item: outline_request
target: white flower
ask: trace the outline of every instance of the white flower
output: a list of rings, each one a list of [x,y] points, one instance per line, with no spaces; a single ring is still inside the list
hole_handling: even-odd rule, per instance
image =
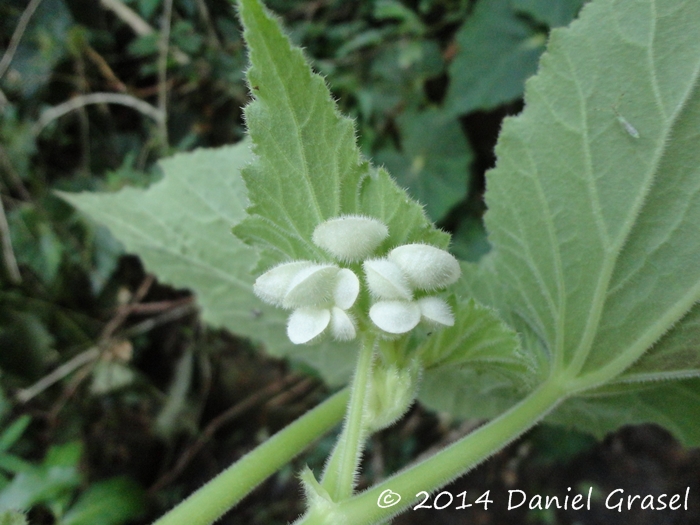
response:
[[[419,322],[421,318],[421,312],[420,308],[416,302],[412,301],[386,300],[377,302],[370,308],[369,315],[374,324],[384,331],[393,334],[400,334],[405,333],[413,329]]]
[[[331,301],[324,308],[314,307],[301,307],[296,309],[289,318],[287,328],[287,335],[294,344],[303,344],[311,341],[320,335],[330,326],[330,331],[334,339],[341,341],[350,340],[356,338],[356,330],[353,320],[346,311],[353,305],[359,293],[359,279],[350,269],[339,269],[335,276],[334,282],[330,291]]]
[[[371,255],[374,251],[389,235],[387,226],[378,220],[364,216],[346,215],[323,222],[315,228],[312,238],[313,242],[341,261],[353,262],[361,260]]]
[[[309,261],[294,261],[276,266],[259,277],[254,284],[254,292],[263,300],[271,304],[294,310],[288,320],[287,335],[294,344],[306,343],[316,338],[330,326],[330,332],[336,340],[351,340],[357,335],[352,317],[345,311],[351,307],[358,297],[360,284],[356,275],[350,269],[341,269],[334,265],[313,263]]]
[[[379,300],[370,307],[369,315],[374,324],[385,332],[393,334],[403,334],[413,329],[422,320],[432,324],[450,326],[454,325],[454,317],[448,304],[441,298],[429,296],[413,300],[413,290],[433,290],[443,288],[453,283],[459,278],[460,268],[456,259],[446,251],[424,244],[411,244],[398,247],[391,251],[386,259],[376,259],[365,261],[364,268],[367,284],[372,295]]]
[[[411,300],[413,296],[407,280],[398,265],[386,259],[372,259],[364,262],[363,267],[369,289],[372,295],[377,298],[390,300],[392,299]]]
[[[292,280],[300,271],[313,265],[311,261],[293,261],[295,262],[283,263],[272,268],[257,278],[253,286],[253,291],[259,298],[268,303],[277,306],[282,306],[283,301]]]

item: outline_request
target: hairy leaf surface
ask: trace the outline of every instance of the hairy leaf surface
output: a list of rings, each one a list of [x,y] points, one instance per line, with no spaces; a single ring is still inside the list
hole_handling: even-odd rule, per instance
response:
[[[186,153],[161,161],[164,179],[145,190],[126,188],[114,194],[60,194],[63,198],[97,221],[108,226],[110,230],[125,246],[128,251],[139,255],[148,271],[153,272],[161,280],[177,287],[189,288],[194,291],[204,320],[209,324],[263,342],[266,350],[275,355],[291,355],[312,364],[330,384],[342,383],[351,373],[354,353],[350,345],[320,345],[312,347],[293,346],[285,334],[287,312],[262,303],[252,292],[253,275],[251,271],[258,260],[258,252],[231,234],[231,227],[246,217],[247,193],[240,174],[240,169],[252,159],[249,143],[245,142],[234,146]]]
[[[256,337],[270,333],[266,325],[283,323],[283,317],[274,309],[261,306],[253,294],[250,270],[258,259],[257,252],[231,235],[231,227],[244,218],[247,201],[246,190],[239,171],[252,157],[249,144],[242,143],[236,146],[177,155],[160,163],[165,175],[163,179],[146,190],[127,188],[112,194],[60,194],[63,198],[99,222],[105,224],[130,252],[139,254],[148,270],[153,272],[162,280],[175,286],[195,289],[204,320],[215,327],[225,327],[237,333]]]
[[[697,347],[688,344],[698,315],[688,313],[700,297],[700,150],[697,146],[700,135],[700,3],[681,0],[653,1],[599,0],[585,6],[580,17],[569,29],[552,31],[548,50],[542,57],[539,74],[526,83],[526,107],[522,114],[505,122],[497,148],[497,167],[488,174],[486,224],[494,250],[483,260],[472,287],[478,298],[494,307],[521,332],[533,334],[541,350],[531,347],[526,350],[549,356],[549,367],[580,377],[591,386],[623,373],[677,377],[697,375]],[[658,386],[660,396],[670,386]],[[660,340],[669,331],[669,342]],[[629,402],[620,396],[621,407]],[[642,358],[657,342],[657,348]],[[651,387],[645,397],[654,395]]]
[[[300,49],[292,47],[277,22],[257,0],[241,0],[240,11],[250,55],[251,66],[248,72],[248,80],[254,100],[246,107],[245,115],[257,160],[243,172],[252,206],[247,210],[250,216],[234,229],[237,236],[266,250],[263,266],[286,259],[326,260],[328,255],[310,241],[314,228],[327,219],[345,214],[362,214],[381,219],[389,226],[390,235],[383,246],[387,248],[401,243],[422,240],[444,248],[449,236],[434,229],[418,204],[412,201],[393,182],[384,170],[375,170],[362,158],[356,145],[354,125],[351,120],[340,115],[323,79],[311,71]]]

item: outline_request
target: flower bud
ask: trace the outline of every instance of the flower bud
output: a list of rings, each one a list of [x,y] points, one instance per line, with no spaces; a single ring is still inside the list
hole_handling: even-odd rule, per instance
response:
[[[375,432],[388,427],[404,415],[415,399],[420,377],[421,368],[418,361],[414,361],[407,366],[400,368],[395,365],[387,365],[380,363],[373,367],[365,416],[365,424],[370,432]]]
[[[409,282],[414,288],[422,290],[431,290],[444,288],[453,283],[459,278],[461,271],[458,260],[446,251],[427,244],[408,244],[396,248],[391,251],[387,258],[398,266],[406,276]]]
[[[349,215],[327,220],[315,228],[312,238],[313,242],[339,260],[351,262],[361,260],[372,254],[375,250],[389,234],[387,226],[378,220],[368,217]]]
[[[372,295],[380,299],[390,300],[395,299],[408,301],[412,299],[412,292],[400,268],[394,263],[385,259],[372,259],[364,262],[363,265],[368,286]]]

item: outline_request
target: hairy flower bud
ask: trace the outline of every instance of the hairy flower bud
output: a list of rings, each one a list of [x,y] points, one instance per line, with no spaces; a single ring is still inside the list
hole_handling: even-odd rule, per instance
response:
[[[462,272],[457,259],[446,251],[427,244],[408,244],[396,248],[391,251],[387,258],[398,266],[407,278],[409,282],[415,289],[430,290],[444,288],[456,282]]]
[[[369,387],[365,417],[365,424],[372,433],[388,427],[404,415],[415,399],[419,383],[421,370],[420,363],[416,360],[403,367],[378,363],[373,367]]]
[[[325,221],[315,228],[312,238],[313,242],[339,260],[350,262],[359,261],[372,254],[377,247],[388,237],[388,227],[377,219],[361,216],[347,215]]]

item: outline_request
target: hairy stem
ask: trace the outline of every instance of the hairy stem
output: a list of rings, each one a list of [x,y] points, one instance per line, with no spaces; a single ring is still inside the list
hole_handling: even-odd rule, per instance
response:
[[[321,485],[329,492],[335,502],[350,497],[353,491],[356,473],[358,468],[364,439],[365,430],[363,422],[369,379],[371,371],[375,340],[374,336],[368,336],[363,339],[359,353],[358,360],[351,388],[351,392],[345,425],[326,467]]]
[[[418,501],[417,494],[422,491],[433,492],[469,470],[514,440],[537,423],[563,400],[565,390],[555,378],[544,383],[519,403],[497,418],[426,460],[404,470],[381,483],[355,496],[339,502],[332,513],[337,523],[351,523],[355,525],[371,525],[384,522],[399,513],[408,509]],[[399,503],[393,506],[383,508],[377,505],[381,494],[389,490],[401,496]],[[319,520],[315,515],[309,515],[294,523],[297,525],[329,525]]]
[[[255,488],[259,484],[298,454],[312,442],[341,421],[349,395],[348,389],[344,389],[310,411],[288,426],[278,432],[258,447],[246,455],[156,521],[153,525],[210,525]]]

